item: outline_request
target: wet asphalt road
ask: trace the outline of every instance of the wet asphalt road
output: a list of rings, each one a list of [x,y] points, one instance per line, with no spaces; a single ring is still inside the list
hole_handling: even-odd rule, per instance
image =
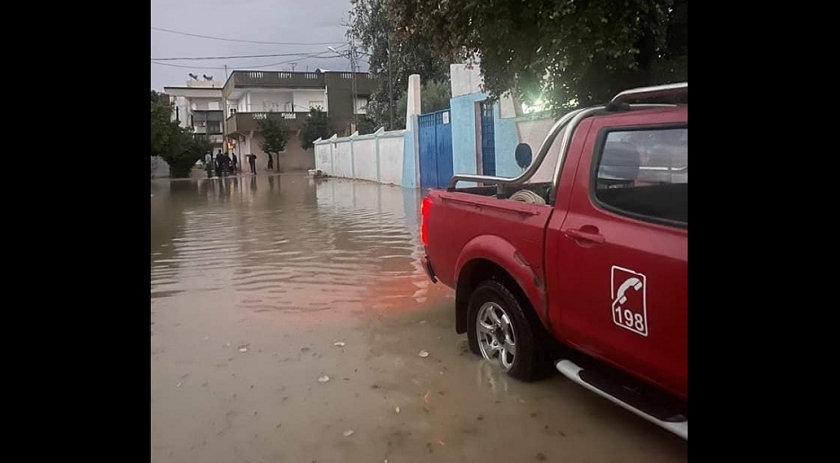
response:
[[[537,384],[518,383],[467,351],[465,336],[454,334],[453,291],[428,281],[418,263],[421,250],[418,233],[419,192],[365,182],[335,179],[312,180],[302,174],[185,181],[151,181],[151,450],[153,462],[445,462],[482,461],[643,462],[686,461],[687,443],[556,375]]]

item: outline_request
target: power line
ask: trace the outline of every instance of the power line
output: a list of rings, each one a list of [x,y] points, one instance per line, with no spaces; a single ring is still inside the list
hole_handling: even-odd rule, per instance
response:
[[[256,41],[240,39],[233,39],[196,34],[160,28],[151,27],[152,30],[193,37],[222,41],[246,43],[261,44],[284,45],[302,46],[307,45],[333,45],[343,43],[339,41],[331,42],[283,42],[261,41]]]
[[[225,69],[224,67],[212,66],[193,66],[181,65],[165,63],[161,62],[151,61],[151,63],[163,66],[173,67],[180,68],[195,69],[216,70],[221,69]]]
[[[199,60],[214,60],[235,59],[258,58],[272,57],[291,56],[306,56],[312,54],[312,52],[308,52],[304,53],[291,53],[271,54],[249,55],[216,56],[214,57],[175,57],[155,58],[151,58],[151,60],[156,61]],[[341,46],[336,48],[342,48]]]
[[[325,51],[296,58],[275,63],[252,66],[241,66],[244,68],[250,69],[263,68],[281,65],[308,59],[324,57],[323,55],[327,53],[333,54],[331,53],[333,52]],[[172,67],[192,69],[227,69],[224,67],[217,67],[196,66],[173,64],[156,61],[152,60],[151,63],[159,65]]]

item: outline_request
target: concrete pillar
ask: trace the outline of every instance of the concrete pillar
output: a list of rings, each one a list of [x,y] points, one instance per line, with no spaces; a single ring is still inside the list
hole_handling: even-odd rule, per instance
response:
[[[376,180],[377,182],[381,183],[380,148],[380,137],[384,132],[384,127],[381,127],[374,133],[375,151]]]
[[[334,134],[330,139],[331,142],[329,146],[330,146],[330,169],[331,169],[329,174],[334,176],[335,170],[334,166],[335,162],[335,141],[337,138],[337,134]]]
[[[407,98],[406,129],[408,129],[408,121],[411,120],[411,116],[421,114],[421,93],[420,74],[411,74],[409,78],[407,93]]]
[[[421,93],[420,76],[417,74],[412,74],[409,78],[407,94],[406,131],[404,145],[403,187],[410,188],[416,188],[419,183],[419,145],[418,136],[419,130],[418,117],[421,113]]]
[[[351,174],[350,178],[355,178],[355,156],[354,151],[355,139],[359,134],[357,130],[350,135],[350,152]]]

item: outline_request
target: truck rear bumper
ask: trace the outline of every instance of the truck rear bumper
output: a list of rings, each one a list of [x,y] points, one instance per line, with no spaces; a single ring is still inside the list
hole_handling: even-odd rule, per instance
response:
[[[425,272],[429,278],[433,283],[437,283],[437,279],[435,275],[434,270],[428,257],[429,256],[423,256],[420,260],[422,266]]]

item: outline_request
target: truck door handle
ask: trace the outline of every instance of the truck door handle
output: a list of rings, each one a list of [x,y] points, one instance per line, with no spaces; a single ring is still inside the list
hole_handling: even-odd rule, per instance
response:
[[[566,236],[575,240],[588,241],[599,245],[605,243],[605,238],[601,235],[596,232],[588,232],[580,230],[574,229],[570,229],[565,232]]]

